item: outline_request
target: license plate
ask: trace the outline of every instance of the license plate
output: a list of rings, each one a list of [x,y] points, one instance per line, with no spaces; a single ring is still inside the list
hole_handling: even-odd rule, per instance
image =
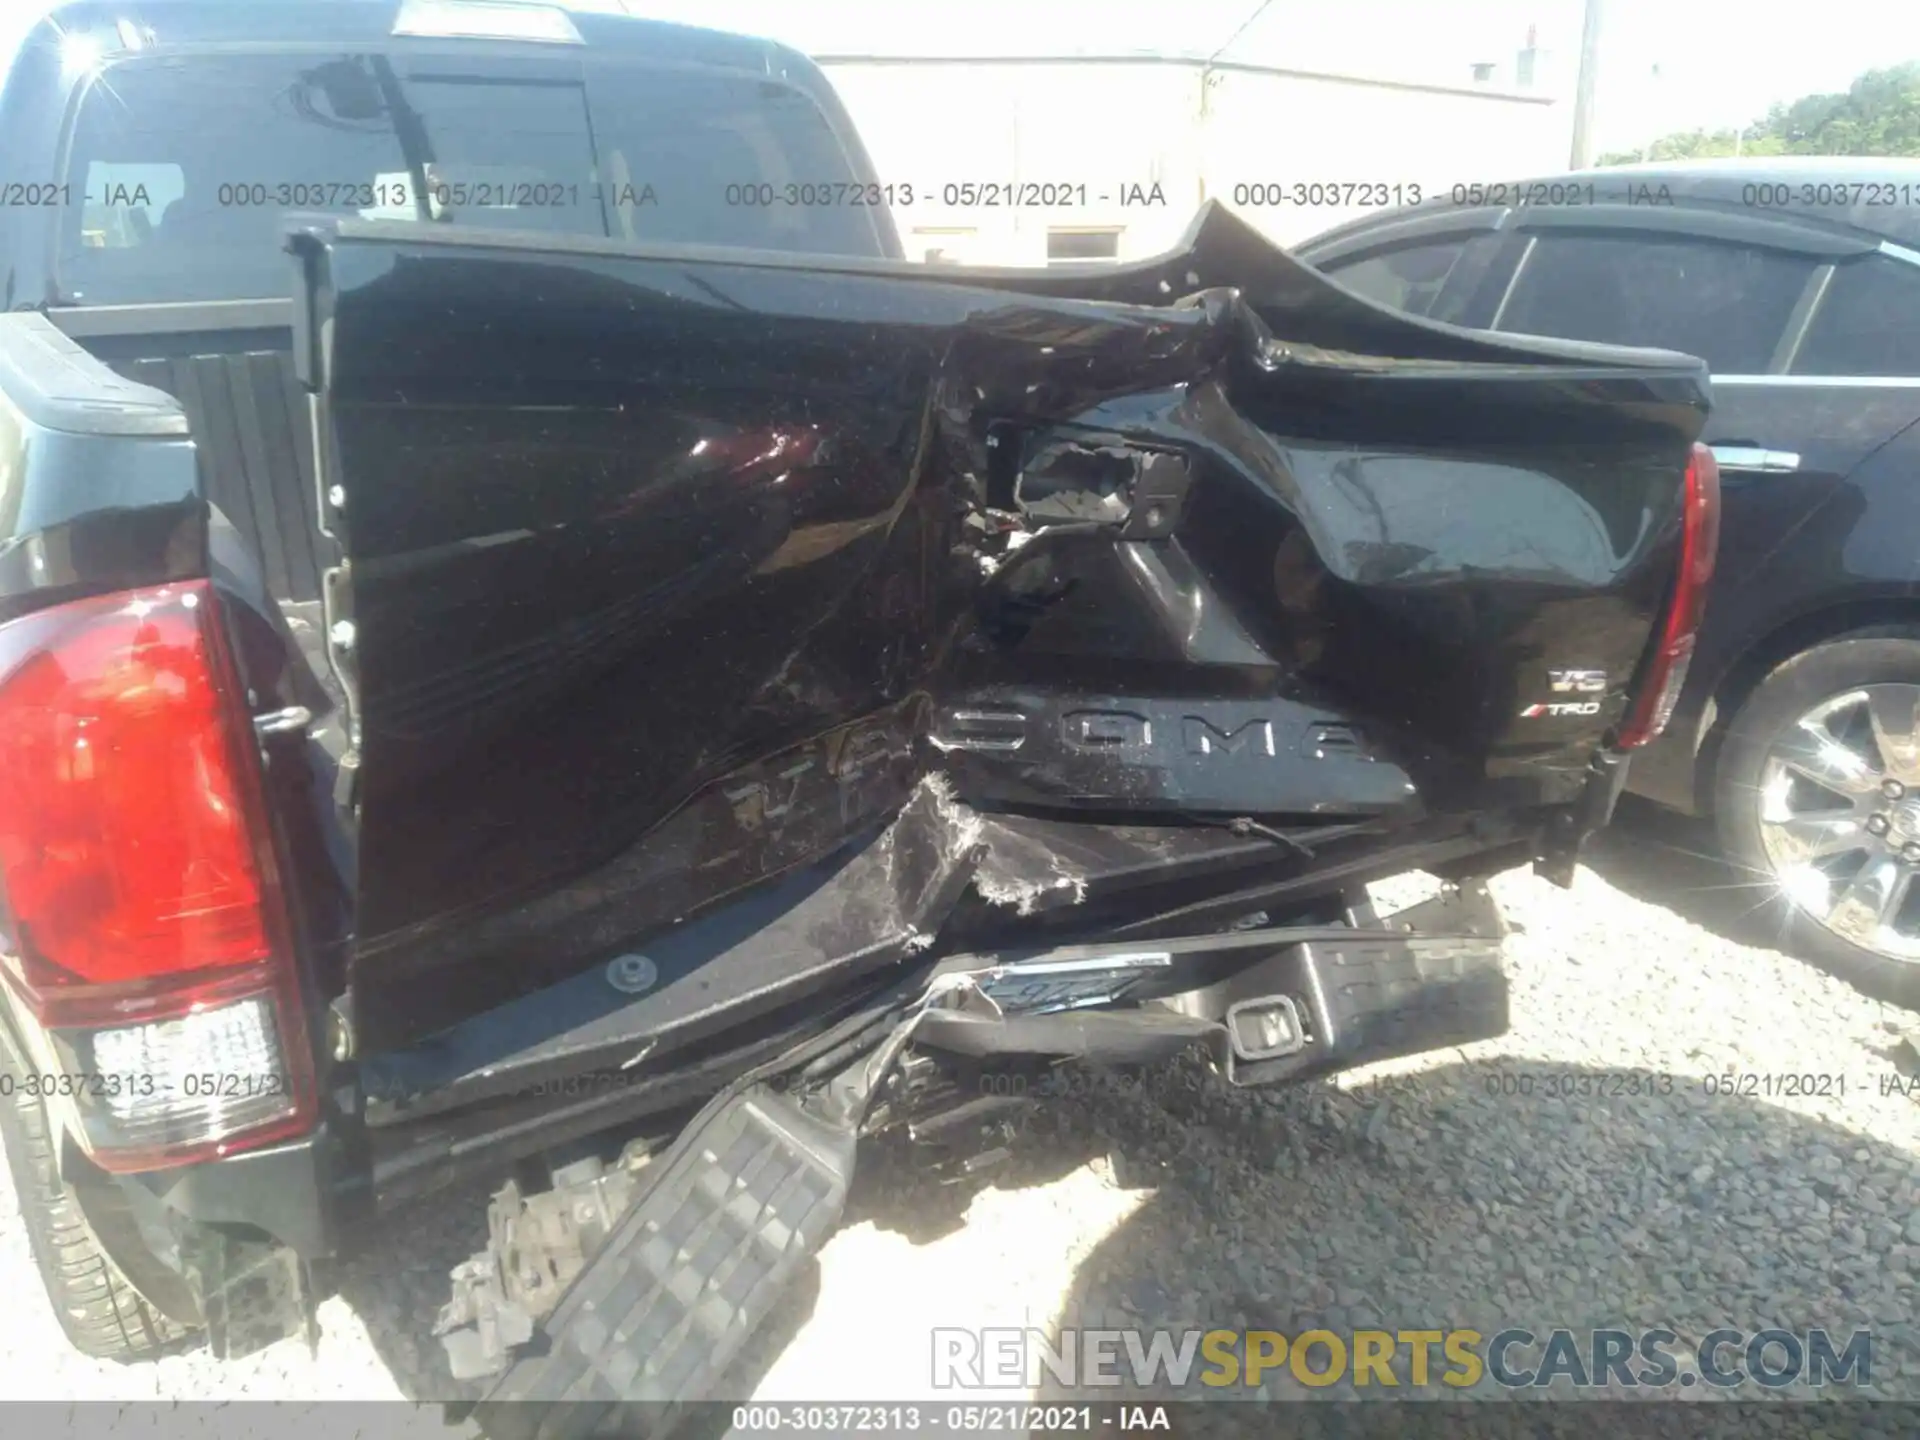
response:
[[[1116,956],[1103,956],[1084,960],[1015,962],[984,973],[979,983],[979,989],[1008,1014],[1040,1014],[1114,1003],[1151,974],[1171,966],[1172,956],[1164,952],[1146,952]]]

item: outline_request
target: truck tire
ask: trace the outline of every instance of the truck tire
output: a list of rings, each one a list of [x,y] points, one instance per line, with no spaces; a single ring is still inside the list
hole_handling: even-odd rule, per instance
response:
[[[60,1178],[54,1132],[41,1099],[27,1094],[21,1082],[22,1066],[0,1024],[0,1073],[8,1077],[10,1093],[0,1097],[0,1128],[23,1222],[27,1229],[33,1255],[55,1313],[73,1346],[91,1357],[126,1362],[151,1359],[180,1348],[197,1333],[158,1312],[140,1296],[102,1248],[74,1193]]]
[[[1770,889],[1792,952],[1875,998],[1920,1011],[1920,765],[1920,641],[1889,631],[1863,631],[1837,638],[1794,655],[1767,675],[1730,719],[1715,778],[1715,819],[1726,856],[1743,875]]]

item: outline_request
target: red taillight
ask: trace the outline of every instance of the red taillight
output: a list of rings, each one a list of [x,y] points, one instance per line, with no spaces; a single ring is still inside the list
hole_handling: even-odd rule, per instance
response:
[[[100,1161],[163,1163],[293,1132],[310,1122],[312,1093],[276,880],[248,714],[209,584],[194,582],[70,603],[0,626],[0,960],[9,983],[64,1063],[89,1073],[66,1085],[85,1121],[83,1136]],[[159,1054],[152,1047],[226,1044],[222,1007],[248,1021],[251,1051],[277,1053],[269,1079],[195,1069],[163,1096],[153,1074],[93,1078],[99,1057]]]
[[[1638,748],[1662,733],[1684,687],[1716,562],[1720,520],[1720,490],[1717,463],[1709,447],[1696,443],[1685,473],[1684,508],[1679,571],[1661,632],[1615,743],[1621,748]]]
[[[183,588],[75,603],[21,621],[6,637],[6,650],[24,652],[0,677],[0,867],[25,984],[36,992],[140,980],[261,961],[269,955],[258,863],[239,778],[244,772],[218,688],[206,590]]]

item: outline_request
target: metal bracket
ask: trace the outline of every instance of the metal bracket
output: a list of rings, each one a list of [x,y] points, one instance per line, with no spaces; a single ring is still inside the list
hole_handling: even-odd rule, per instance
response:
[[[318,1345],[319,1334],[313,1286],[302,1259],[288,1247],[271,1240],[244,1238],[214,1227],[198,1227],[182,1249],[183,1268],[197,1295],[206,1324],[210,1351],[219,1360],[247,1356],[283,1339],[304,1337],[310,1348]]]
[[[1151,452],[1142,457],[1132,497],[1132,508],[1121,534],[1123,539],[1144,540],[1165,538],[1178,526],[1191,482],[1191,468],[1185,456],[1162,452]]]
[[[274,712],[254,717],[254,726],[257,737],[263,741],[275,737],[303,732],[312,723],[312,713],[307,707],[295,705]]]
[[[351,612],[350,563],[344,562],[323,571],[321,577],[323,639],[330,668],[338,681],[343,699],[350,752],[358,752],[360,740],[360,702],[358,681],[357,634]]]
[[[1754,471],[1772,473],[1789,473],[1799,469],[1802,457],[1797,453],[1752,446],[1722,444],[1710,447],[1719,467],[1725,470]]]
[[[535,1322],[548,1316],[633,1203],[647,1155],[644,1146],[630,1146],[611,1169],[592,1159],[555,1176],[556,1188],[527,1197],[511,1179],[493,1198],[489,1208],[489,1246],[452,1271],[452,1298],[441,1312],[433,1331],[442,1338],[454,1378],[469,1381],[505,1371],[515,1349],[531,1340]]]

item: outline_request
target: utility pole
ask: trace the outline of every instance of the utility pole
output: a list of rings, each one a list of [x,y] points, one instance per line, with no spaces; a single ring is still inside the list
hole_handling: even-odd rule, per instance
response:
[[[1599,46],[1603,25],[1603,0],[1586,0],[1574,104],[1570,169],[1577,170],[1588,168],[1592,162],[1592,135]]]
[[[1656,102],[1651,107],[1657,120],[1664,120],[1666,111],[1661,83],[1661,65],[1656,63],[1651,66],[1652,87]],[[1651,151],[1654,146],[1657,136],[1650,136],[1642,147],[1641,159],[1643,163],[1651,159]]]
[[[1200,202],[1204,203],[1208,196],[1207,177],[1212,109],[1211,94],[1217,82],[1214,64],[1273,4],[1275,0],[1261,0],[1256,8],[1240,23],[1223,44],[1212,53],[1202,65],[1199,78],[1198,124],[1195,137],[1198,150],[1196,176]]]

